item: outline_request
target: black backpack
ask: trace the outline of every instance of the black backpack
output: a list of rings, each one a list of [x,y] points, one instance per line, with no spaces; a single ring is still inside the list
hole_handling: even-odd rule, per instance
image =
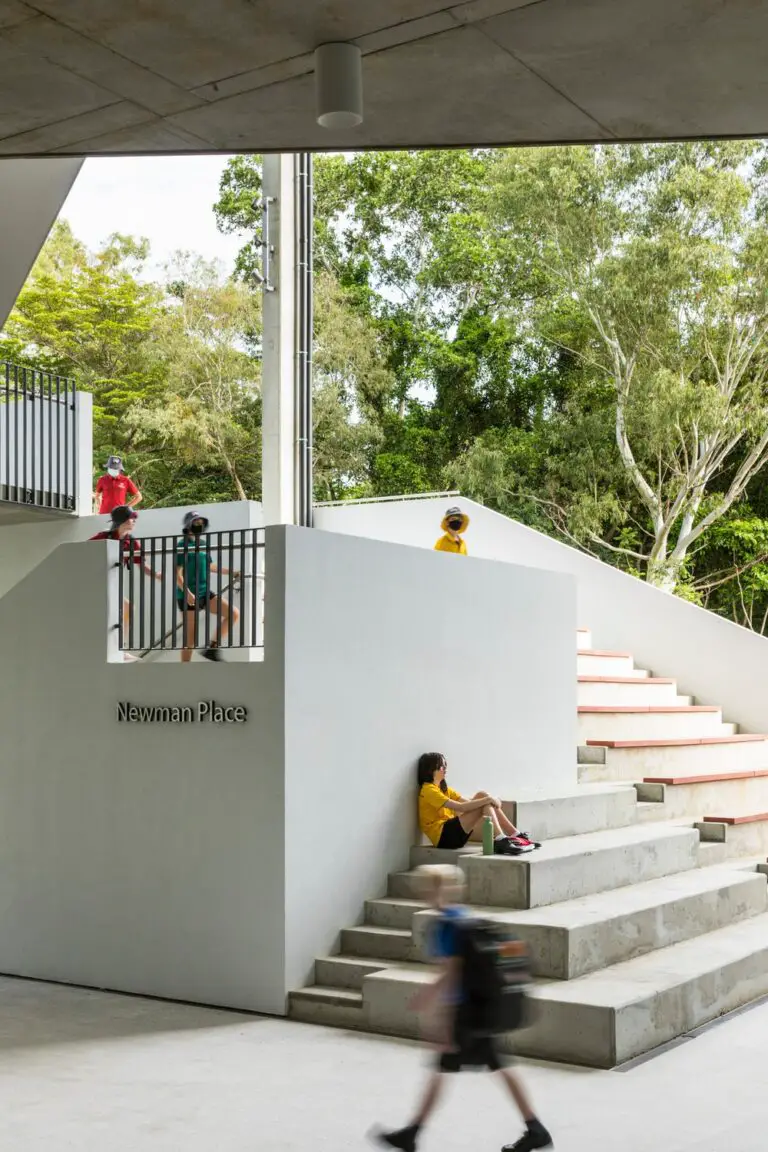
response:
[[[502,925],[491,921],[465,918],[456,921],[455,926],[459,946],[458,953],[462,963],[461,997],[457,1023],[461,1030],[476,1036],[490,1036],[516,1030],[526,1024],[526,992],[531,979],[530,957],[527,945]]]

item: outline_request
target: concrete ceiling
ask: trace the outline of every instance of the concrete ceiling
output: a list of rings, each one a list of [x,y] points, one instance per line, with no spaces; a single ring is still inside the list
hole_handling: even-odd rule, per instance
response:
[[[521,143],[764,134],[768,131],[768,69],[765,64],[768,12],[766,0],[471,0],[451,4],[443,0],[26,0],[0,0],[0,155],[163,153]],[[364,52],[365,123],[357,129],[329,133],[314,123],[313,50],[317,44],[334,39],[355,41]]]

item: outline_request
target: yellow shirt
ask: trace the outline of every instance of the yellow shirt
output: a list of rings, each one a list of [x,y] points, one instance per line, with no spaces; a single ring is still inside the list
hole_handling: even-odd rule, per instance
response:
[[[463,555],[467,555],[467,548],[464,539],[460,537],[458,541],[454,540],[450,535],[446,534],[439,538],[434,547],[435,550]]]
[[[436,784],[424,783],[420,789],[418,805],[419,811],[419,825],[421,830],[430,840],[434,846],[438,844],[443,827],[447,821],[455,817],[458,814],[445,806],[446,799],[462,802],[463,798],[460,794],[449,788],[445,794]]]

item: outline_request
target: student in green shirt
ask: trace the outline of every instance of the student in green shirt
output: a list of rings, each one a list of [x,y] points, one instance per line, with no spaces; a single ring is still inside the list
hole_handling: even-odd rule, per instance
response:
[[[177,541],[176,558],[176,598],[178,609],[183,615],[184,639],[181,654],[181,662],[189,662],[200,635],[205,635],[205,618],[198,620],[198,614],[202,609],[215,624],[220,618],[220,633],[211,637],[203,653],[204,658],[213,661],[221,660],[220,644],[230,628],[239,618],[238,610],[211,590],[209,582],[210,573],[230,574],[237,578],[240,574],[221,567],[212,561],[213,552],[208,534],[209,520],[198,512],[186,512],[183,523],[183,536]]]

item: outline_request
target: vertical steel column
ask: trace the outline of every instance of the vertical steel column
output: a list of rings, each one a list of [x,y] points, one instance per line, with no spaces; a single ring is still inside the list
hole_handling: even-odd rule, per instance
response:
[[[302,152],[294,156],[294,166],[296,187],[294,196],[296,229],[295,299],[296,305],[294,330],[295,348],[295,363],[294,406],[296,427],[295,442],[295,522],[300,526],[311,527],[313,519],[313,470],[312,463],[313,441],[312,393],[313,311],[313,274],[312,251],[313,211],[312,153]]]
[[[261,277],[263,296],[263,360],[262,369],[263,501],[266,523],[292,523],[311,527],[313,516],[313,429],[312,404],[313,311],[312,258],[313,209],[312,154],[300,153],[264,156],[262,199],[263,224]]]

